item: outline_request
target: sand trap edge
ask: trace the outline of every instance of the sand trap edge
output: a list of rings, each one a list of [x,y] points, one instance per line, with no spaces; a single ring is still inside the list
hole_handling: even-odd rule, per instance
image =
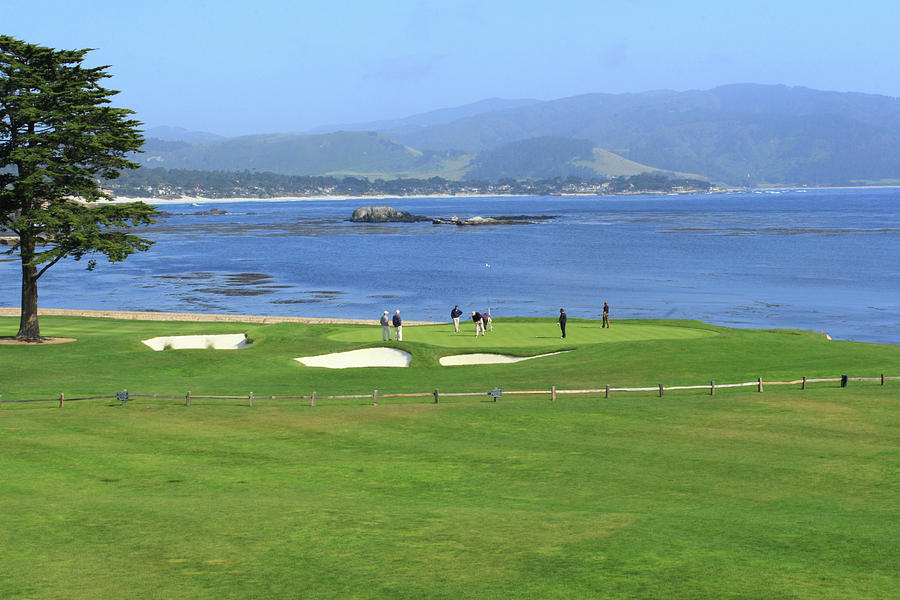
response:
[[[221,334],[217,335],[164,336],[141,340],[146,345],[155,351],[161,351],[168,347],[174,350],[189,349],[205,349],[230,350],[246,348],[250,345],[245,334]]]
[[[441,366],[462,366],[492,364],[508,364],[565,353],[572,352],[572,349],[531,356],[523,357],[509,355],[484,353],[463,354],[446,356],[439,359]]]
[[[369,348],[364,349],[304,357],[300,357],[293,359],[304,365],[311,367],[321,367],[335,369],[381,367],[393,367],[402,368],[409,367],[412,356],[407,352],[393,348]]]

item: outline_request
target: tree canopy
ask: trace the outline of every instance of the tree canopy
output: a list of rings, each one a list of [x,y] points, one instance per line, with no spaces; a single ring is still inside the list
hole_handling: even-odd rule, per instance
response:
[[[41,340],[37,311],[37,281],[47,270],[66,256],[79,260],[87,255],[102,254],[113,262],[149,248],[153,242],[130,233],[128,227],[151,223],[157,210],[141,202],[122,204],[93,204],[99,200],[112,198],[99,182],[116,178],[122,170],[139,166],[128,159],[129,153],[139,150],[143,142],[139,122],[131,118],[133,111],[109,106],[111,97],[119,92],[101,87],[102,80],[109,77],[108,66],[86,67],[83,62],[90,49],[60,50],[35,45],[7,36],[0,36],[0,226],[17,234],[19,239],[9,252],[19,254],[22,266],[22,296],[20,328],[17,337],[26,340]]]

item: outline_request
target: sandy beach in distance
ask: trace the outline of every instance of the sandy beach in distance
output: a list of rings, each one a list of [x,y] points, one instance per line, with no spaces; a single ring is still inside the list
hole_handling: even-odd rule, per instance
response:
[[[178,198],[116,197],[112,200],[105,200],[100,202],[123,203],[140,201],[151,205],[224,203],[245,202],[289,202],[345,200],[368,201],[401,200],[414,198],[424,199],[473,198],[483,197],[488,198],[501,197],[505,198],[532,197],[532,194],[425,194],[412,196],[380,195],[355,196],[347,195],[287,196],[261,198],[235,197],[216,198],[183,196]],[[900,189],[900,185],[872,185],[866,186],[787,187],[758,187],[751,189],[729,188],[718,188],[710,190],[709,194],[747,193],[773,191],[797,191],[871,189]],[[697,192],[659,192],[646,191],[633,193],[601,194],[587,193],[555,194],[551,197],[614,197],[636,195],[693,195]]]
[[[528,195],[512,194],[467,194],[463,195],[443,194],[436,194],[432,195],[400,196],[393,195],[359,196],[334,195],[330,196],[294,196],[255,198],[239,197],[217,198],[197,197],[165,198],[117,197],[112,200],[106,200],[100,202],[117,203],[142,202],[153,205],[226,203],[245,202],[292,202],[315,201],[344,201],[348,200],[365,201],[401,200],[409,198],[432,198],[436,199],[451,198],[496,197],[529,197]]]
[[[272,323],[340,324],[354,324],[380,326],[377,319],[322,318],[279,316],[249,315],[182,313],[174,313],[143,311],[118,311],[39,308],[38,312],[39,316],[71,316],[134,320],[162,321],[211,322],[231,322],[267,324]],[[17,307],[0,307],[0,317],[20,317],[20,309]],[[432,325],[441,323],[430,321],[416,321],[404,319],[403,325]]]

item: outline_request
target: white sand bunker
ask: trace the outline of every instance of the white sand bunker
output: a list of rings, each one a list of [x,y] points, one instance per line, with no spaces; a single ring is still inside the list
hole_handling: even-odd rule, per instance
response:
[[[295,358],[295,360],[307,366],[337,369],[367,367],[408,367],[411,361],[411,355],[407,352],[391,348],[370,348],[329,354]]]
[[[166,336],[142,340],[144,344],[156,351],[161,351],[167,348],[176,349],[207,349],[226,350],[246,348],[249,344],[245,334],[223,334],[221,335]]]
[[[473,365],[484,364],[500,364],[513,363],[570,352],[572,350],[567,350],[525,357],[522,357],[500,354],[478,353],[446,356],[439,359],[440,365],[445,366]]]

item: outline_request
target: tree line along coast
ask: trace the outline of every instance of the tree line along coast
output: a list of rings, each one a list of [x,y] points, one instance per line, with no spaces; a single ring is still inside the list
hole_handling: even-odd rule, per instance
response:
[[[513,195],[537,195],[671,193],[706,193],[714,190],[712,184],[705,180],[684,178],[658,173],[646,173],[638,175],[589,179],[574,177],[535,180],[459,181],[436,177],[426,178],[369,179],[360,177],[308,176],[283,175],[271,172],[241,171],[204,171],[145,167],[137,170],[124,172],[116,179],[99,181],[100,185],[117,197],[172,199],[191,197],[216,198],[255,198],[348,196]]]

